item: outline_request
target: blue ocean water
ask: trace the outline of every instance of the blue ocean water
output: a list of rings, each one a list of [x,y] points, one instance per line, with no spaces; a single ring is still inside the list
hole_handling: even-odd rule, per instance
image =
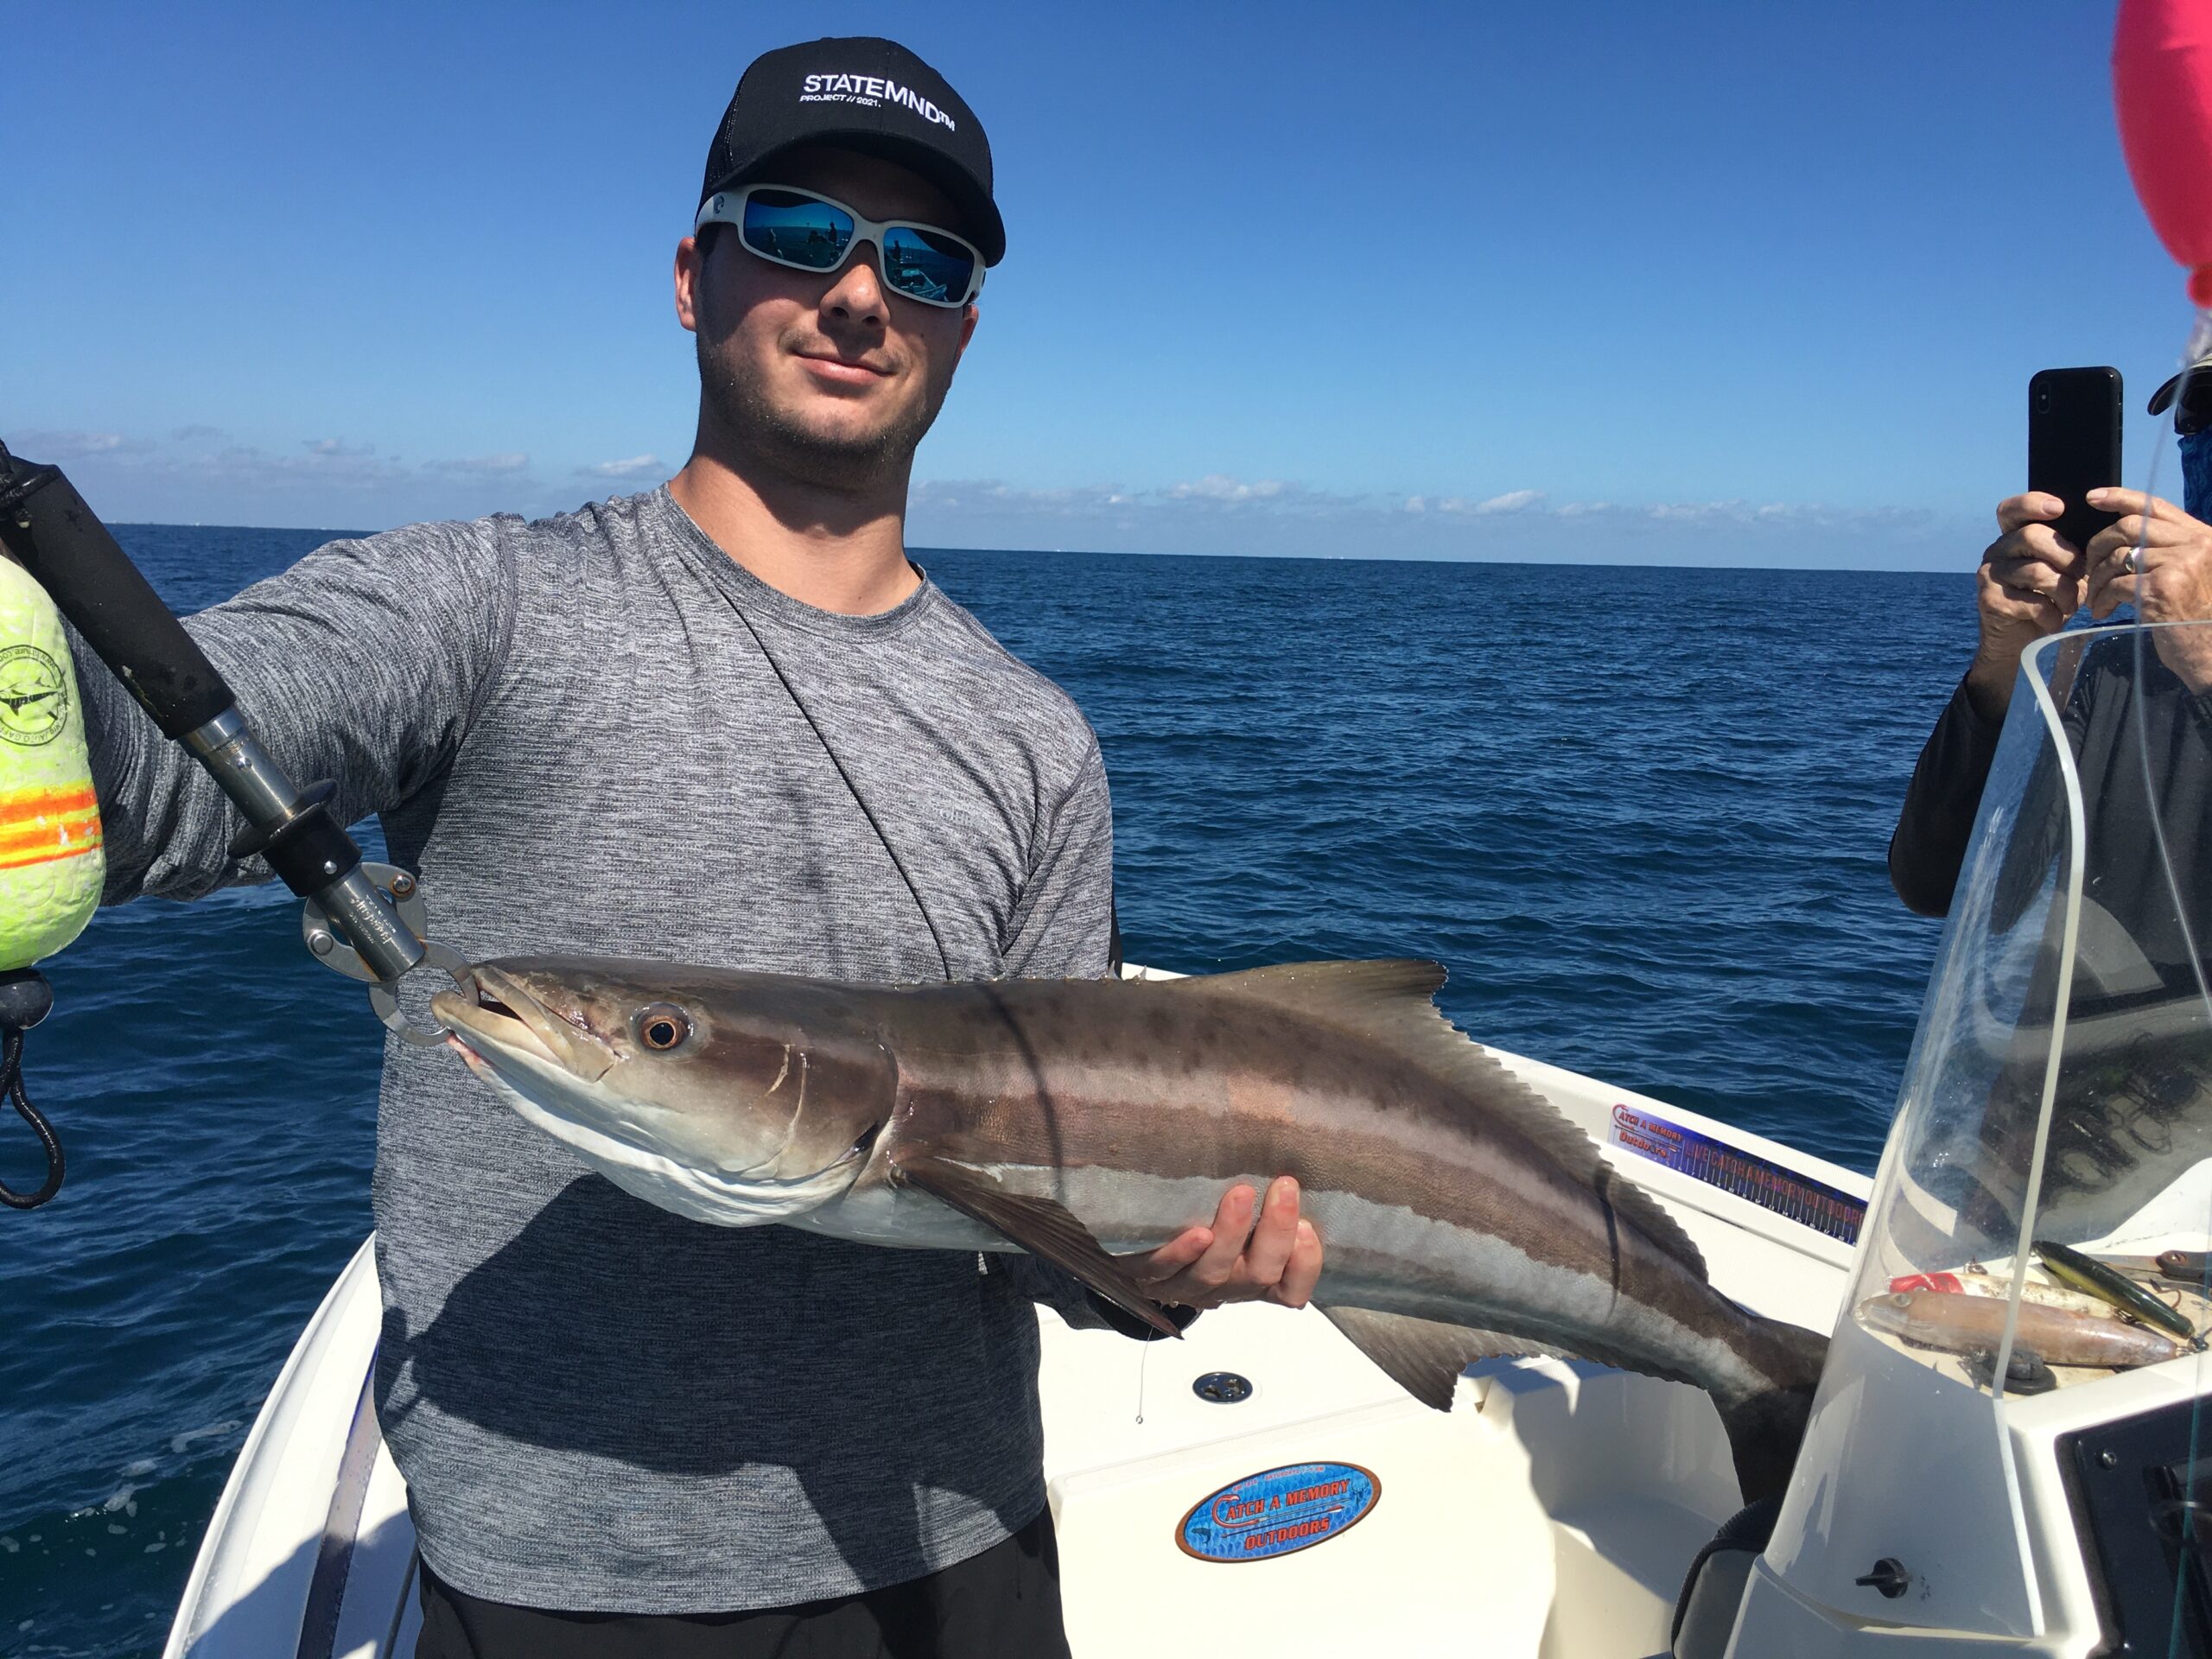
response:
[[[947,552],[923,555],[935,579],[1078,700],[1099,731],[1115,792],[1121,914],[1130,958],[1199,972],[1317,956],[1432,954],[1450,965],[1446,1008],[1471,1033],[1871,1169],[1885,1129],[1937,935],[1891,894],[1883,855],[1912,760],[1973,645],[1971,576]],[[299,946],[296,906],[278,889],[110,910],[49,969],[59,1006],[30,1040],[28,1075],[69,1147],[69,1185],[46,1211],[0,1216],[0,1649],[14,1659],[154,1655],[232,1459],[302,1321],[365,1231],[378,1036],[359,988],[315,964]],[[198,609],[316,545],[319,533],[140,526],[119,533],[173,606]],[[28,1131],[0,1121],[0,1179],[30,1185],[37,1166]]]

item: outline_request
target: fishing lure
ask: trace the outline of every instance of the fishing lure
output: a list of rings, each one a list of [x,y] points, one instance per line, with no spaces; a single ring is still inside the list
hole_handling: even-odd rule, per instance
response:
[[[2169,1360],[2188,1351],[2183,1346],[2158,1333],[2111,1317],[2024,1302],[2014,1308],[2000,1299],[1922,1290],[1869,1297],[1853,1311],[1859,1322],[1868,1329],[1917,1346],[1967,1357],[1992,1355],[2001,1345],[2009,1313],[2015,1322],[2015,1349],[2024,1348],[2046,1365],[2120,1370]]]
[[[2103,1263],[2060,1243],[2035,1240],[2031,1248],[2046,1269],[2064,1283],[2110,1305],[2133,1318],[2166,1332],[2186,1342],[2196,1339],[2194,1324],[2145,1287]]]

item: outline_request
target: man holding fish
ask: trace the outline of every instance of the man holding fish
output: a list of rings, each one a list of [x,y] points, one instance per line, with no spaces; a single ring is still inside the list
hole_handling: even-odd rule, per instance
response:
[[[929,66],[889,41],[853,38],[772,51],[747,69],[713,140],[695,229],[675,259],[677,316],[696,337],[702,388],[695,454],[668,486],[546,521],[417,525],[326,547],[190,624],[272,753],[295,777],[334,779],[340,821],[380,815],[393,861],[419,871],[444,941],[474,959],[548,949],[886,983],[1099,976],[1110,963],[1111,820],[1096,737],[1064,694],[1010,657],[904,556],[910,466],[975,330],[983,271],[1005,249],[986,139],[972,111]],[[469,1079],[450,1054],[390,1044],[382,1087],[374,1198],[385,1315],[375,1384],[379,1423],[409,1486],[424,1567],[423,1656],[1022,1654],[1065,1652],[1040,1458],[1034,1300],[1137,1334],[1173,1306],[1260,1296],[1303,1304],[1323,1265],[1294,1181],[1229,1185],[1212,1220],[1125,1264],[1141,1319],[1029,1256],[879,1249],[788,1227],[705,1228],[619,1191]],[[231,812],[211,783],[88,661],[80,667],[111,868],[106,898],[191,897],[268,872],[230,857]]]

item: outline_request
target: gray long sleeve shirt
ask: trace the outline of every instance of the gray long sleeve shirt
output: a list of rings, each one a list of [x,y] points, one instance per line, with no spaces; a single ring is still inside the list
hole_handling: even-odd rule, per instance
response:
[[[660,489],[554,519],[419,525],[327,546],[190,623],[265,746],[297,779],[335,779],[341,820],[380,814],[394,861],[419,871],[435,935],[471,959],[555,950],[628,955],[881,982],[1101,975],[1107,967],[1112,843],[1107,786],[1095,737],[1073,704],[930,582],[890,613],[861,618],[818,612],[751,578]],[[1031,1520],[1043,1504],[1033,1294],[1093,1325],[1073,1287],[1026,1259],[873,1249],[776,1226],[729,1230],[682,1219],[620,1192],[493,1098],[448,1052],[386,1045],[373,1194],[385,1313],[375,1401],[431,1567],[469,1593],[541,1607],[657,1612],[779,1605],[902,1581],[977,1553]],[[267,872],[227,858],[235,817],[208,779],[156,733],[97,664],[80,663],[109,858],[109,900],[149,893],[185,899]],[[434,974],[406,982],[418,1019]]]

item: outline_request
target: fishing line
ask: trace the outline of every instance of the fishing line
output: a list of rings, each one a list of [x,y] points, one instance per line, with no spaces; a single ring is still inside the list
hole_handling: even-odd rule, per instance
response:
[[[814,735],[882,847],[919,912],[939,957],[944,978],[949,982],[955,978],[944,941],[914,880],[861,791],[747,613],[730,594],[717,586],[717,590],[754,640],[757,648]]]
[[[2150,763],[2146,699],[2143,693],[2146,669],[2145,645],[2152,626],[2143,613],[2140,572],[2131,631],[2134,677],[2131,723],[2134,728],[2147,817],[2186,961],[2208,1016],[2212,1018],[2212,987],[2207,981],[2164,827],[2159,799]],[[2206,322],[2202,314],[2171,409],[2173,426],[2177,427],[2208,340]],[[2193,1474],[2199,1465],[2203,1416],[2201,1408],[2190,1413],[2189,1446],[2185,1466]],[[2186,1560],[2195,1546],[2196,1506],[2183,1503],[2179,1529],[2182,1559]],[[2181,1652],[2183,1605],[2186,1599],[2177,1588],[2170,1624],[2168,1654]],[[2153,496],[2165,445],[2163,431],[2153,453],[2144,493]],[[2148,544],[2148,513],[2133,552],[2139,566]],[[2201,1350],[2196,1361],[2202,1382],[2206,1360]],[[2193,625],[2186,619],[2173,626],[2184,631]],[[2195,625],[2212,633],[2212,621]]]
[[[2150,765],[2146,704],[2143,694],[2145,640],[2152,626],[2146,621],[2140,601],[2140,575],[2130,635],[2134,656],[2135,683],[2131,715],[2136,732],[2139,763],[2145,794],[2146,809],[2164,878],[2181,935],[2184,953],[2208,1015],[2212,1015],[2212,985],[2208,985],[2165,835]],[[2193,362],[2184,372],[2171,407],[2177,423],[2196,370]],[[2145,493],[2154,495],[2159,461],[2165,449],[2163,436],[2154,449]],[[2146,548],[2150,518],[2147,514],[2133,552],[2139,564]]]
[[[1148,1337],[1139,1341],[1139,1363],[1135,1422],[1141,1427],[1144,1422],[1144,1402],[1147,1361],[1153,1342]]]
[[[2145,641],[2153,626],[2146,621],[2139,597],[2130,632],[2134,658],[2135,685],[2130,719],[2135,728],[2139,764],[2145,795],[2145,804],[2162,874],[2181,937],[2184,956],[2208,1017],[2212,1017],[2212,984],[2208,984],[2163,823],[2159,801],[2150,765],[2146,699],[2143,695]],[[2183,374],[2172,406],[2177,423],[2195,372],[2193,364]],[[2162,438],[2154,451],[2147,484],[2154,486],[2164,445]],[[2139,563],[2147,545],[2148,516],[2134,551]],[[2207,632],[2212,632],[2212,623],[2204,623]]]

